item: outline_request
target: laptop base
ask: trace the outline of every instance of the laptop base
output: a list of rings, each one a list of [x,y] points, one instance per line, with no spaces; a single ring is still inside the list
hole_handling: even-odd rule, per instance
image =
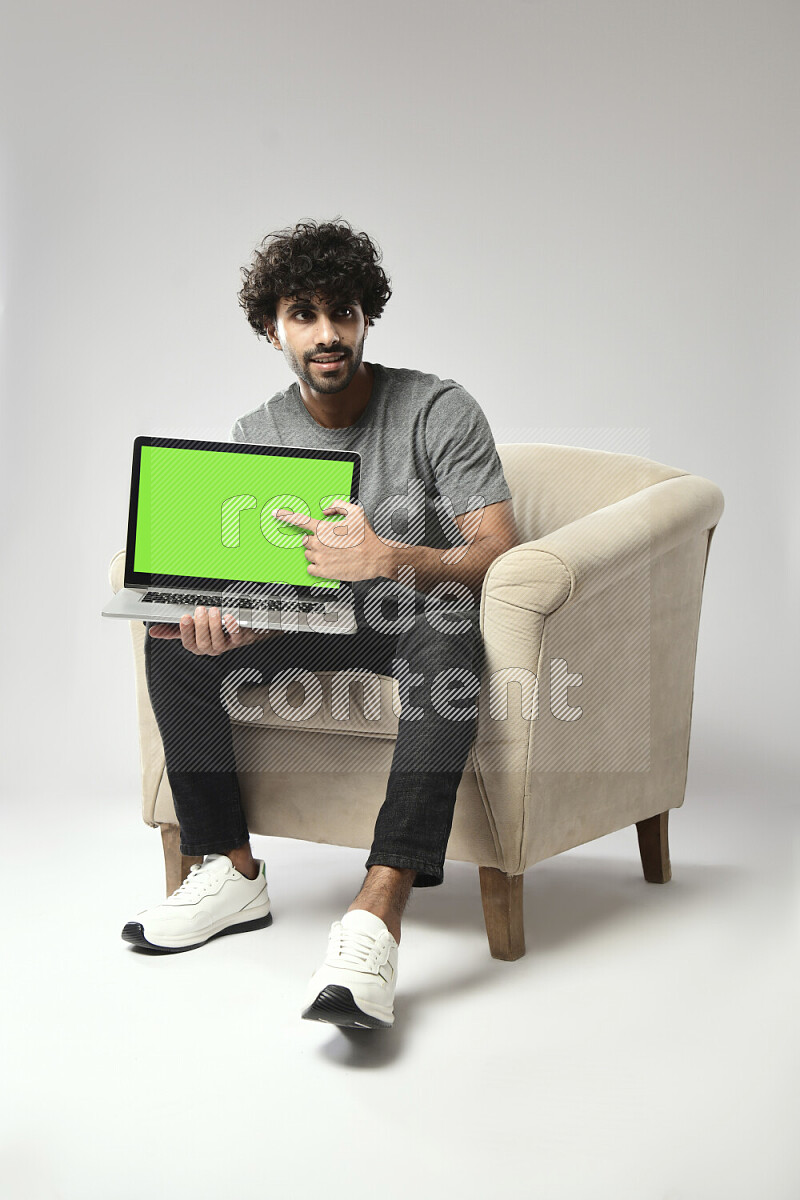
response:
[[[348,589],[347,596],[335,601],[287,601],[282,607],[256,608],[247,605],[246,601],[225,603],[225,597],[208,597],[218,600],[223,615],[233,615],[242,628],[278,630],[285,632],[306,632],[340,634],[354,634],[357,630],[352,594]],[[148,589],[139,590],[122,587],[101,611],[104,617],[125,619],[156,623],[177,624],[184,615],[194,616],[196,604],[191,596],[192,603],[181,603],[179,595],[171,602],[144,601]]]

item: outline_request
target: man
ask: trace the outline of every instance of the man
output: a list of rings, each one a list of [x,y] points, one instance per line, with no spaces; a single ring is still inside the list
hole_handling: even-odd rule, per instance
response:
[[[166,952],[193,948],[221,933],[257,928],[272,921],[264,863],[253,857],[239,794],[229,717],[220,699],[225,679],[242,666],[257,667],[265,683],[288,669],[364,669],[398,678],[402,707],[386,797],[378,815],[364,883],[344,917],[331,926],[326,958],[308,986],[302,1016],[357,1027],[391,1026],[402,917],[412,887],[440,885],[456,794],[475,729],[482,649],[477,608],[483,577],[493,559],[517,542],[510,495],[487,421],[475,400],[454,381],[362,361],[365,338],[392,293],[372,240],[337,218],[333,223],[304,222],[265,238],[244,278],[240,301],[253,328],[283,354],[298,381],[234,423],[235,441],[356,450],[362,454],[360,505],[341,504],[320,522],[282,509],[282,519],[310,531],[303,539],[309,576],[351,581],[356,605],[356,634],[254,632],[201,607],[177,626],[152,625],[145,645],[148,688],[165,749],[166,766],[181,832],[181,852],[205,858],[166,902],[141,912],[122,932],[128,942]],[[411,621],[387,618],[384,604],[387,588],[404,611]],[[458,695],[446,694],[441,679],[463,684]],[[405,530],[398,531],[395,516],[405,507]]]

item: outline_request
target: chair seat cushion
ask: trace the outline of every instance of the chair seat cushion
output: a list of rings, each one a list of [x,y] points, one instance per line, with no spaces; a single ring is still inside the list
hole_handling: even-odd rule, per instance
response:
[[[310,684],[306,689],[298,679],[274,686],[245,684],[238,689],[238,703],[248,714],[232,717],[233,724],[276,728],[286,731],[322,732],[371,738],[397,739],[398,721],[393,705],[399,706],[399,688],[396,680],[391,677],[375,674],[365,683],[353,679],[345,689],[341,678],[334,685],[333,678],[339,672],[316,671],[312,673],[319,686]]]

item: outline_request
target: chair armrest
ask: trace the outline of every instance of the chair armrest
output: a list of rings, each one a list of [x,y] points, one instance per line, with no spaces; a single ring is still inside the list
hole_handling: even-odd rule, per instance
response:
[[[612,778],[607,771],[631,772],[632,790],[638,786],[634,756],[638,749],[636,719],[646,720],[649,689],[649,656],[642,642],[649,640],[649,585],[653,563],[668,551],[715,527],[723,510],[723,495],[714,483],[698,476],[686,474],[661,481],[578,519],[541,538],[511,548],[489,566],[482,589],[480,619],[485,652],[484,685],[480,694],[478,730],[471,754],[500,861],[508,872],[519,873],[532,853],[537,859],[549,851],[541,831],[554,825],[548,818],[539,823],[541,786],[558,796],[558,822],[589,828],[578,802],[584,783],[596,797],[596,809],[602,813],[604,780]],[[509,682],[524,689],[530,676],[547,684],[553,659],[563,657],[574,665],[593,664],[590,676],[604,681],[610,697],[593,742],[579,743],[575,725],[549,713],[546,697],[538,721],[523,713],[517,700],[492,714],[491,700],[495,685],[501,698]],[[685,710],[685,679],[657,703],[671,706],[666,725],[672,721],[672,709]],[[702,589],[702,579],[685,579],[677,591],[675,602]],[[693,622],[694,598],[680,619]],[[695,629],[685,627],[687,647],[696,635]],[[578,844],[567,831],[564,844]],[[549,782],[540,785],[537,771]],[[602,765],[607,752],[611,766]]]
[[[143,820],[151,826],[156,824],[154,816],[156,802],[165,772],[165,762],[162,742],[149,697],[146,680],[144,645],[146,633],[142,621],[136,619],[129,621],[135,668],[135,683],[142,778]],[[120,550],[111,560],[109,568],[109,581],[115,594],[124,586],[124,575],[126,550]]]
[[[585,598],[599,592],[648,560],[656,558],[697,533],[715,527],[725,506],[722,492],[712,481],[693,474],[685,474],[652,485],[617,502],[589,514],[541,538],[511,548],[492,562],[484,579],[481,608],[482,621],[492,613],[496,602],[511,604],[520,609],[548,616],[570,598],[579,595]]]
[[[115,594],[124,587],[124,575],[126,551],[123,549],[116,553],[112,559],[109,566],[109,581],[114,593]]]

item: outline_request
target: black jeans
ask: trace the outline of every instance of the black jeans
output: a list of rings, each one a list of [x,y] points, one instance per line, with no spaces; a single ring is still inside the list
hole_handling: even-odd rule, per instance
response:
[[[355,668],[398,678],[402,708],[386,796],[378,815],[366,868],[377,864],[416,869],[415,887],[441,885],[457,790],[475,732],[483,650],[477,607],[425,613],[425,595],[414,592],[413,616],[399,632],[385,632],[386,623],[366,620],[362,598],[356,602],[357,631],[353,636],[291,631],[215,656],[198,656],[184,649],[180,640],[144,639],[148,690],[164,746],[167,771],[181,833],[181,853],[189,855],[223,852],[246,844],[249,835],[241,803],[229,713],[232,691],[224,682],[243,668],[255,668],[265,685],[290,668],[331,671]]]

